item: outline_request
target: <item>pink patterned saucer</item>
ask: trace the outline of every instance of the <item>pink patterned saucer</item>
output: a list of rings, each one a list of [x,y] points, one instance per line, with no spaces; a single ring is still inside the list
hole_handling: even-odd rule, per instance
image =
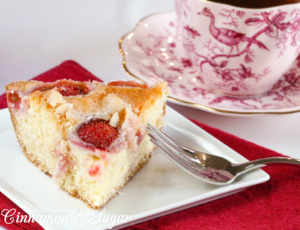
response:
[[[194,69],[190,61],[185,53],[181,44],[181,38],[175,12],[171,12],[152,15],[141,20],[133,31],[129,32],[120,39],[120,50],[124,57],[123,66],[126,72],[132,76],[151,85],[152,84],[162,81],[168,82],[170,89],[170,101],[184,105],[201,109],[210,112],[221,114],[251,115],[252,114],[283,114],[300,112],[300,57],[296,60],[290,70],[284,74],[268,93],[259,97],[237,99],[219,95],[205,87],[203,78]]]

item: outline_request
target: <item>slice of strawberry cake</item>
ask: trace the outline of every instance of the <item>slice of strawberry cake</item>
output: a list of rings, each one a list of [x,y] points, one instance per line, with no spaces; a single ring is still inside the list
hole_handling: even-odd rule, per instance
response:
[[[162,83],[152,87],[132,82],[125,82],[121,81],[108,83],[92,82],[77,82],[69,80],[61,80],[53,83],[46,83],[35,81],[22,81],[9,84],[6,88],[8,106],[18,141],[26,157],[43,171],[51,176],[59,185],[63,189],[73,196],[81,199],[91,207],[97,209],[105,205],[150,158],[154,147],[147,136],[146,127],[148,122],[161,129],[164,124],[165,107],[167,90],[167,83]]]

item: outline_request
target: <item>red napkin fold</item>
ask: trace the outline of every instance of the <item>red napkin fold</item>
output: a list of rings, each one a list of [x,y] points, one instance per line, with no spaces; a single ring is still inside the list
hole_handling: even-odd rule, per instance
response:
[[[128,229],[233,229],[300,229],[300,167],[289,165],[277,165],[263,168],[272,177],[269,181],[265,183],[251,187],[237,194],[181,211],[128,227]],[[196,124],[233,149],[238,152],[249,160],[253,160],[258,158],[276,156],[283,156],[278,153],[219,130],[208,126],[197,121],[192,121]],[[58,66],[34,78],[34,80],[38,80],[47,82],[65,78],[74,80],[83,81],[93,80],[102,81],[74,61],[66,61]],[[20,223],[6,224],[4,218],[1,214],[4,210],[16,209],[16,214],[23,215],[26,213],[1,193],[0,194],[0,225],[10,229],[44,229],[36,223],[32,224]],[[6,108],[6,102],[5,95],[0,95],[0,109]]]

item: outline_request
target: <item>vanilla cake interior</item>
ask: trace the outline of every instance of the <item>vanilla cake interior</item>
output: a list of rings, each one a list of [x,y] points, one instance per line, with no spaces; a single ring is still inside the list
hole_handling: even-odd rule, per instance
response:
[[[163,128],[167,91],[167,83],[161,83],[151,87],[133,82],[125,82],[121,81],[108,83],[94,82],[77,82],[69,80],[63,80],[50,83],[46,83],[35,81],[22,81],[9,84],[6,88],[8,106],[18,141],[26,157],[44,172],[48,174],[58,183],[60,187],[71,195],[80,199],[93,208],[98,209],[107,203],[150,158],[154,147],[147,134],[146,127],[148,121],[159,129]]]

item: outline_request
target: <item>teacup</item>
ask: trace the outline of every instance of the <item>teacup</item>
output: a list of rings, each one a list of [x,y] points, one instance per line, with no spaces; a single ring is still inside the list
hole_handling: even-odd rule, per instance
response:
[[[195,69],[202,78],[206,86],[218,93],[229,96],[238,97],[246,97],[257,96],[266,93],[290,67],[300,52],[300,2],[294,3],[256,9],[239,7],[231,5],[203,0],[175,0],[175,4],[176,12],[180,26],[183,46]],[[292,1],[285,1],[288,3]]]

